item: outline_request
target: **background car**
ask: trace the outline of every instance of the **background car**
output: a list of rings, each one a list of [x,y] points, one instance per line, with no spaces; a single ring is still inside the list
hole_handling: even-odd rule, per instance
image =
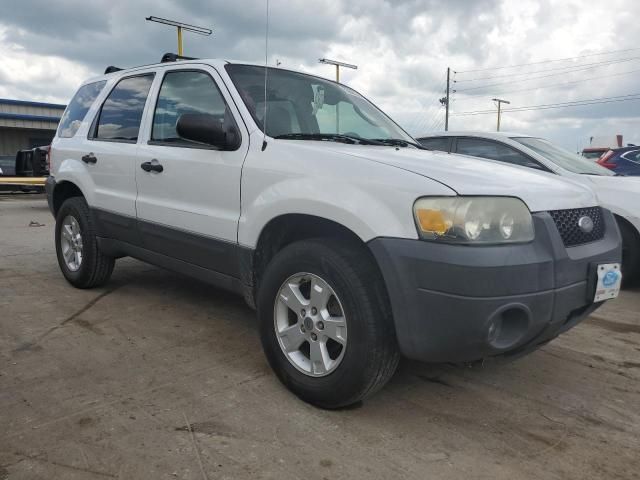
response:
[[[468,155],[534,169],[562,176],[581,184],[591,186],[597,194],[601,205],[614,213],[623,238],[623,263],[622,268],[627,283],[640,279],[640,177],[626,177],[617,175],[607,168],[555,145],[546,140],[521,134],[501,132],[445,132],[415,137],[427,149]]]
[[[0,176],[11,176],[15,175],[15,158],[6,156],[0,156]]]
[[[640,146],[634,146],[636,145],[610,150],[604,155],[597,160],[597,163],[604,167],[609,169],[618,174],[630,176],[640,176]]]

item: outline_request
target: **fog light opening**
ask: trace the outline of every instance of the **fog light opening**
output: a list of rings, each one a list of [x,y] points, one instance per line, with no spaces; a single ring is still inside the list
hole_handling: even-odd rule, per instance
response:
[[[489,324],[487,328],[487,340],[490,345],[497,349],[506,349],[515,345],[523,338],[527,331],[529,320],[529,315],[527,311],[520,307],[511,307],[505,309],[497,314]]]

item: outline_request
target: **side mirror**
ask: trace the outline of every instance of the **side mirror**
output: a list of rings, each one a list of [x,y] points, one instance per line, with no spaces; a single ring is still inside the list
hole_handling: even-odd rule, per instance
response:
[[[238,147],[239,136],[235,126],[225,129],[224,123],[218,117],[207,114],[181,114],[176,125],[176,131],[181,138],[217,147],[223,150],[232,150]]]

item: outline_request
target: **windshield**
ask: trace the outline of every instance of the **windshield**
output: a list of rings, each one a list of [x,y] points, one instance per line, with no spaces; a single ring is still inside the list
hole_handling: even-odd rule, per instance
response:
[[[512,138],[512,139],[522,144],[557,165],[571,172],[581,174],[608,176],[616,175],[609,170],[591,161],[542,139],[528,137]]]
[[[266,120],[266,134],[273,137],[306,140],[320,139],[339,140],[341,136],[348,139],[379,140],[401,140],[412,143],[415,141],[379,109],[355,91],[343,85],[314,76],[280,69],[269,68],[267,73]],[[264,131],[265,99],[265,67],[230,64],[225,67],[249,111],[260,128]]]

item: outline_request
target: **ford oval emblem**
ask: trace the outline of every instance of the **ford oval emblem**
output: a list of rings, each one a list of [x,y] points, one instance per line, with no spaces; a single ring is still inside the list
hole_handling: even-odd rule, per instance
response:
[[[610,271],[605,274],[605,275],[602,282],[604,287],[609,287],[614,286],[618,279],[618,273],[614,271]]]
[[[592,219],[588,216],[582,216],[578,221],[578,225],[581,230],[585,233],[587,233],[587,234],[592,232],[594,228],[594,224]]]

